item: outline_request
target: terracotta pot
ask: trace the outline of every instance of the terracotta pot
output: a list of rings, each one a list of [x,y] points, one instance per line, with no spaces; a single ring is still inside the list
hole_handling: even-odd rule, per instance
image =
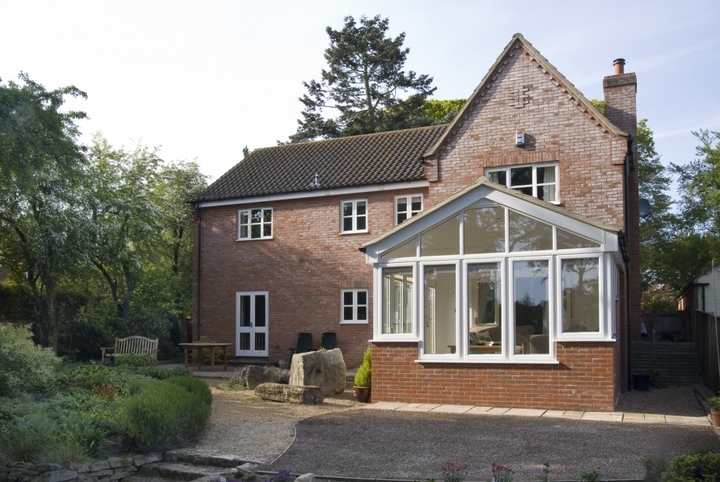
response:
[[[371,387],[360,387],[354,386],[354,395],[357,401],[364,403],[369,403],[371,396]]]
[[[716,409],[711,409],[711,416],[712,422],[715,427],[720,428],[720,410]]]

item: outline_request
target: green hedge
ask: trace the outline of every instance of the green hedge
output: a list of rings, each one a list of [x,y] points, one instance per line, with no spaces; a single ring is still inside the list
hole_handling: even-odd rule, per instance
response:
[[[143,451],[160,450],[183,444],[200,434],[205,427],[210,416],[212,397],[210,390],[204,382],[190,377],[173,377],[165,380],[144,380],[133,384],[130,388],[130,396],[121,405],[115,428],[128,449]]]

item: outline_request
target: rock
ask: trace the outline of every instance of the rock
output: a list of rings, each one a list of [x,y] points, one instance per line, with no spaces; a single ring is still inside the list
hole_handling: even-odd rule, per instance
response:
[[[245,367],[241,373],[241,378],[244,378],[246,386],[250,389],[254,389],[259,385],[263,383],[280,383],[284,380],[288,380],[289,376],[289,371],[286,369],[282,369],[272,366],[256,366],[250,365]]]
[[[255,394],[263,399],[286,403],[305,404],[321,404],[324,400],[324,395],[319,386],[298,386],[273,383],[264,383],[259,385],[255,389]]]
[[[320,387],[324,395],[329,395],[343,393],[346,387],[346,366],[341,352],[338,348],[327,351],[316,351],[293,355],[290,373],[290,385],[308,386],[307,385]]]

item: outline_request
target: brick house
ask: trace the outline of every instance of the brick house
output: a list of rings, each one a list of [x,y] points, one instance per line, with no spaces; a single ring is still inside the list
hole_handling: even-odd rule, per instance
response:
[[[368,343],[373,346],[373,400],[575,410],[612,410],[629,377],[628,339],[640,336],[637,174],[634,165],[636,75],[623,73],[624,61],[616,61],[614,75],[604,78],[606,112],[604,116],[520,34],[514,36],[452,124],[258,149],[216,181],[193,202],[195,222],[194,334],[234,344],[236,357],[271,361],[286,361],[301,332],[312,333],[317,346],[322,332],[334,332],[348,367],[357,366]]]

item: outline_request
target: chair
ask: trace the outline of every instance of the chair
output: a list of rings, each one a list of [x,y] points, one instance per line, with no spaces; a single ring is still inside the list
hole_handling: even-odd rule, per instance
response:
[[[549,335],[545,334],[540,334],[536,335],[530,335],[530,353],[549,354]]]
[[[298,335],[297,348],[290,348],[291,352],[291,357],[296,353],[303,353],[308,352],[313,350],[312,343],[312,333],[299,333]]]
[[[324,332],[322,334],[321,347],[327,350],[331,350],[337,348],[337,337],[336,333],[332,332]]]

